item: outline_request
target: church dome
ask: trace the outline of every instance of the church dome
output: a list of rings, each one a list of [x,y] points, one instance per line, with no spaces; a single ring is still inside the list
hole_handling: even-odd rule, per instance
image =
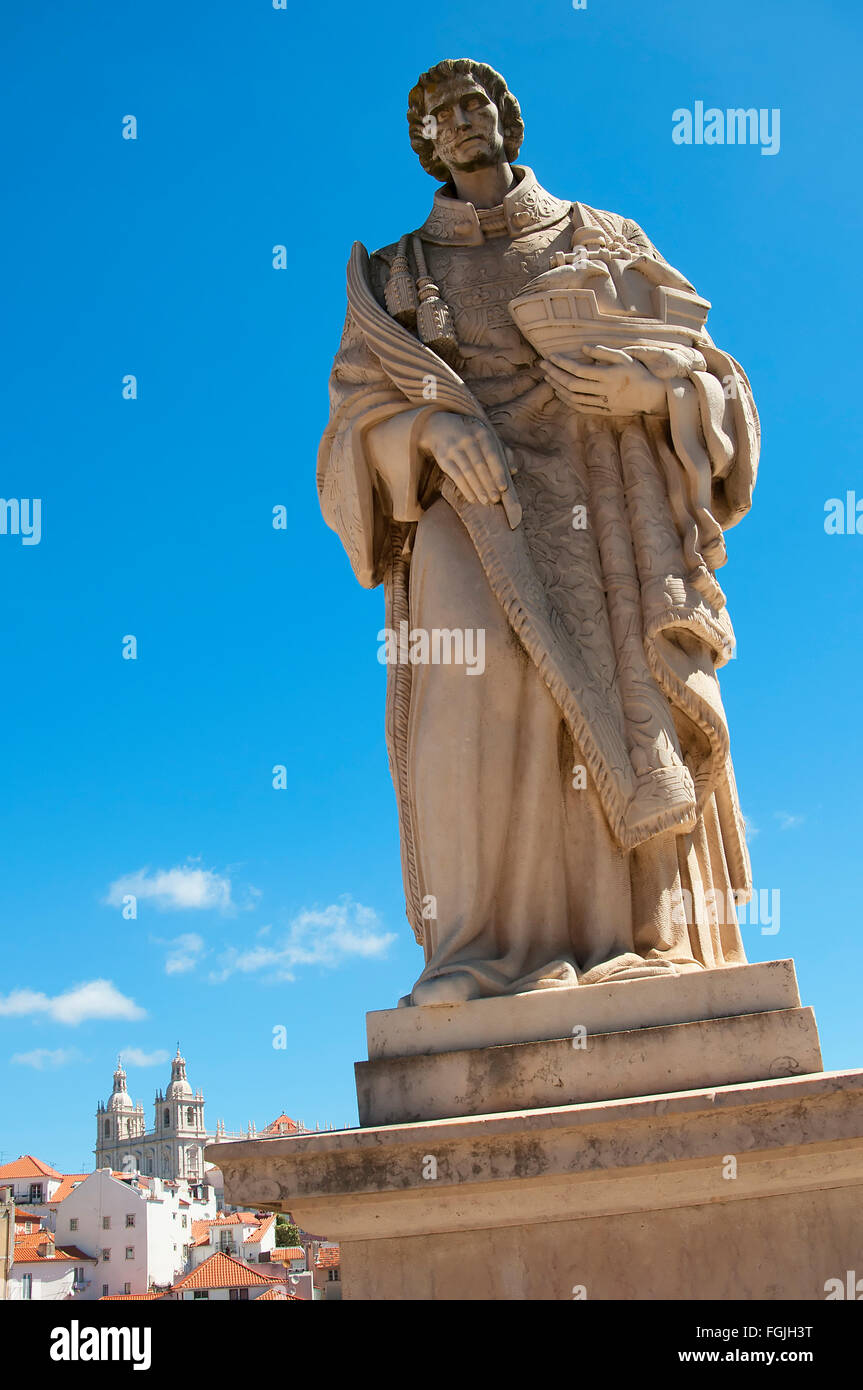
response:
[[[113,1090],[107,1105],[107,1109],[112,1112],[130,1110],[135,1109],[126,1087],[126,1073],[122,1067],[121,1061],[118,1056],[118,1064],[113,1076]]]
[[[176,1055],[172,1062],[171,1081],[167,1088],[165,1098],[166,1100],[177,1099],[193,1098],[193,1093],[186,1077],[186,1066],[185,1059],[181,1056],[178,1043]]]

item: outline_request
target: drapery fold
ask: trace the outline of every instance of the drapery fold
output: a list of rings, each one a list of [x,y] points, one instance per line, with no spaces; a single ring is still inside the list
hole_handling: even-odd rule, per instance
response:
[[[752,879],[716,671],[733,655],[733,631],[715,571],[725,560],[723,531],[743,517],[750,504],[758,456],[758,423],[748,381],[739,365],[704,337],[699,362],[685,374],[667,379],[668,418],[597,419],[570,414],[540,377],[535,356],[512,325],[480,325],[474,309],[464,320],[463,376],[518,465],[515,485],[524,513],[523,526],[511,531],[500,509],[467,503],[448,480],[428,498],[428,467],[417,451],[416,406],[393,386],[349,313],[330,384],[331,417],[319,451],[318,483],[325,519],[341,538],[357,578],[364,586],[386,585],[388,627],[410,615],[412,537],[434,495],[442,495],[461,521],[511,628],[553,697],[601,804],[614,842],[626,853],[670,833],[677,837],[682,877],[695,899],[721,856],[720,882],[745,902]],[[419,941],[425,936],[408,736],[412,695],[411,667],[389,668],[387,714],[388,749],[400,813],[404,880],[409,918]],[[736,928],[702,914],[693,926],[695,960],[741,955]],[[587,217],[660,258],[637,224],[575,204],[573,224]],[[430,272],[447,298],[449,277],[459,253],[429,246]],[[379,304],[395,245],[372,257],[372,287]],[[563,235],[563,228],[543,231],[542,254]],[[587,525],[574,526],[575,508],[584,508]],[[512,295],[522,288],[514,273]]]

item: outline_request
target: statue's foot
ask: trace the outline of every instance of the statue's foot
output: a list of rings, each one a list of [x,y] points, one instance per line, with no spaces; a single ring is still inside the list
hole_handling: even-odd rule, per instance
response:
[[[455,972],[419,982],[404,1002],[417,1006],[459,1003],[478,997],[479,992],[472,976],[463,972]]]

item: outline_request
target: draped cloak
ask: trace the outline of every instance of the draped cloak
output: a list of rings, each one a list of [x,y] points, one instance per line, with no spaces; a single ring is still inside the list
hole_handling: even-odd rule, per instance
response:
[[[734,907],[751,894],[751,875],[716,671],[733,655],[733,630],[714,571],[725,560],[722,534],[749,510],[756,471],[760,430],[748,380],[738,364],[703,335],[698,366],[666,381],[668,417],[599,418],[573,412],[547,386],[535,351],[515,326],[506,306],[586,226],[667,265],[635,222],[547,194],[527,168],[514,167],[518,181],[504,200],[498,225],[486,233],[474,207],[441,190],[419,234],[430,273],[451,311],[458,343],[457,369],[508,450],[524,520],[511,531],[500,507],[465,503],[416,445],[426,415],[442,406],[407,399],[390,378],[349,310],[330,382],[331,416],[319,450],[318,485],[324,518],[340,537],[361,585],[385,584],[387,629],[483,629],[487,667],[481,676],[450,665],[388,666],[387,747],[398,802],[407,915],[427,961],[411,999],[464,998],[648,973],[745,963]],[[380,306],[397,242],[371,256],[371,288]]]

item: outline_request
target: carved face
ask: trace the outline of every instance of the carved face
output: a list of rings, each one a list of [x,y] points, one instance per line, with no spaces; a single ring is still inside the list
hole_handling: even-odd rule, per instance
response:
[[[436,155],[449,170],[467,172],[504,162],[504,140],[498,107],[468,73],[425,90],[426,115],[434,117],[432,138]]]

